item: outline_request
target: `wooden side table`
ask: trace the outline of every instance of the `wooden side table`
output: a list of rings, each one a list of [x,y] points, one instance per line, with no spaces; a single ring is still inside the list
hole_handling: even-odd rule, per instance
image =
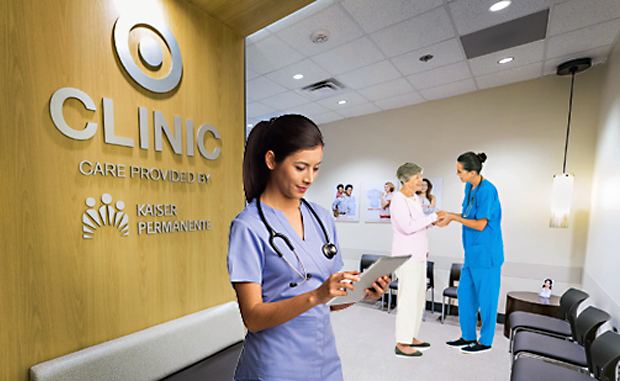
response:
[[[554,295],[549,298],[540,297],[536,292],[513,291],[506,294],[505,316],[504,333],[505,337],[509,338],[510,332],[510,327],[509,314],[515,311],[521,311],[530,312],[553,317],[563,319],[564,317],[560,308],[559,297]]]

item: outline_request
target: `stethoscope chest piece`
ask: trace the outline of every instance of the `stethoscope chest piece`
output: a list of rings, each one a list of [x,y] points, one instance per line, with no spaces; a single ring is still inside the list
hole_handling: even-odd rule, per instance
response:
[[[333,259],[338,252],[336,245],[330,242],[322,246],[322,250],[324,255],[329,259]]]

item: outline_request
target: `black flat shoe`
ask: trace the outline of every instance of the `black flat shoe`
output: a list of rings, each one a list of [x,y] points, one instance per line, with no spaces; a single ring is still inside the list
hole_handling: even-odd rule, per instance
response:
[[[410,354],[407,354],[403,352],[397,347],[396,346],[394,351],[397,358],[398,357],[405,357],[409,358],[416,357],[421,357],[423,352],[417,351]]]

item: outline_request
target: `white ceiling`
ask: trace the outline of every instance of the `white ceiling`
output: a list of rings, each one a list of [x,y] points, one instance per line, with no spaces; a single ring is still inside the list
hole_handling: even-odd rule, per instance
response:
[[[620,0],[513,0],[509,8],[493,13],[487,10],[496,0],[320,0],[248,37],[246,41],[247,123],[252,124],[285,113],[301,113],[319,124],[434,100],[554,74],[558,64],[572,58],[591,57],[594,65],[604,63],[620,32]],[[468,60],[458,37],[540,11],[547,8],[551,9],[545,39]],[[346,86],[345,90],[317,99],[300,92],[301,87],[333,77]],[[321,44],[312,43],[310,35],[317,30],[329,30],[329,40]],[[435,57],[425,64],[418,59],[426,53]],[[497,64],[503,57],[515,57],[510,64]],[[296,74],[303,74],[304,78],[297,80],[292,77]]]

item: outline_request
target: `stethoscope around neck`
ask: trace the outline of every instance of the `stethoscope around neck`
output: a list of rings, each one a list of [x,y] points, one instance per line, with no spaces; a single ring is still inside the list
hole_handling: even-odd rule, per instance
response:
[[[304,280],[300,282],[292,282],[288,285],[291,287],[295,287],[304,283],[312,277],[306,270],[302,260],[296,251],[293,245],[287,236],[281,233],[276,232],[267,221],[264,215],[261,205],[260,196],[257,199],[257,207],[260,217],[270,234],[269,243],[278,256],[283,259],[293,270],[297,274]],[[301,198],[301,202],[309,209],[321,228],[322,231],[325,237],[326,242],[322,247],[323,254],[329,259],[333,259],[338,252],[338,250],[335,244],[331,243],[329,236],[325,227],[315,210],[311,206],[305,199]],[[275,238],[279,238],[283,240],[296,257],[300,264],[302,271],[297,270],[281,252],[275,243]]]
[[[467,197],[467,204],[465,212],[461,213],[463,218],[467,218],[469,215],[473,206],[476,196],[481,186],[484,179],[484,177],[480,175],[480,181],[477,186],[475,191],[474,194],[473,198],[470,198],[471,194],[471,187],[469,190]]]

